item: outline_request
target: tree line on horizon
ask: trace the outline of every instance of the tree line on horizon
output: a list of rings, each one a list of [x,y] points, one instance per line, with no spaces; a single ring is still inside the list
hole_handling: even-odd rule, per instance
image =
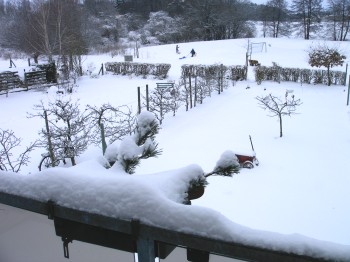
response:
[[[107,52],[120,49],[123,43],[153,44],[164,44],[195,41],[206,41],[241,38],[251,38],[256,36],[256,22],[261,23],[262,36],[276,38],[296,34],[305,39],[310,39],[323,32],[322,38],[337,41],[345,41],[349,39],[348,34],[350,26],[350,0],[306,0],[293,0],[289,6],[287,0],[268,0],[263,6],[252,3],[248,0],[5,0],[0,0],[0,47],[13,49],[30,54],[44,55],[51,59],[53,55],[57,55],[63,59],[68,59],[73,55],[82,55],[90,51]]]

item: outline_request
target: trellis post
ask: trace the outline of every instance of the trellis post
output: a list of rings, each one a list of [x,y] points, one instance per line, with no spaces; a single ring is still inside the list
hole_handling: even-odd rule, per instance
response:
[[[146,86],[146,103],[147,111],[149,111],[149,92],[148,83]]]
[[[138,99],[138,114],[142,113],[141,112],[141,96],[140,87],[137,87]]]

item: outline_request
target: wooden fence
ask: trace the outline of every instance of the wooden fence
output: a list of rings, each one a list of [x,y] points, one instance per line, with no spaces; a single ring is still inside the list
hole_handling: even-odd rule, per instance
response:
[[[27,89],[30,86],[47,84],[46,71],[44,70],[39,71],[27,72],[24,75],[24,83]]]
[[[9,90],[17,88],[22,86],[23,84],[19,77],[18,72],[6,71],[1,73],[0,74],[0,94],[8,94],[9,92]]]

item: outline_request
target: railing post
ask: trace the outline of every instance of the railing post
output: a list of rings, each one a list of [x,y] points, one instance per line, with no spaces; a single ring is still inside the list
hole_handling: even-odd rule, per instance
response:
[[[154,262],[155,260],[155,243],[153,239],[148,239],[150,238],[140,236],[140,221],[136,219],[131,221],[131,225],[132,235],[136,241],[136,249],[138,257],[138,262]]]
[[[137,241],[137,248],[138,258],[138,262],[154,262],[155,260],[155,256],[154,241],[150,239],[142,238],[138,238]]]

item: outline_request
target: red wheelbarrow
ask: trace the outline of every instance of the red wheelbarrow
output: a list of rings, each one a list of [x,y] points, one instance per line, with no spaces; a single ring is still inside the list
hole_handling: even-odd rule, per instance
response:
[[[248,169],[254,168],[255,164],[257,167],[259,164],[259,162],[255,155],[255,152],[251,152],[254,154],[249,155],[245,154],[245,155],[235,153],[238,159],[238,161],[241,167],[246,168],[250,168]]]
[[[235,153],[238,159],[238,161],[241,167],[245,168],[249,168],[250,169],[255,167],[253,166],[258,166],[259,164],[259,162],[256,156],[253,145],[252,140],[250,135],[249,137],[252,149],[252,152],[248,154]]]

